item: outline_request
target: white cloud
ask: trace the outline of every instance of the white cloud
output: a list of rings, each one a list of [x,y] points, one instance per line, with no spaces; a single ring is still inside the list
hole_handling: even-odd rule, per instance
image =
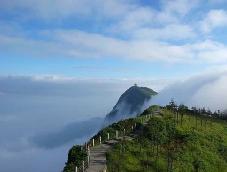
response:
[[[167,14],[173,14],[183,16],[185,15],[198,5],[200,2],[200,0],[192,0],[194,1],[188,0],[171,0],[167,1],[165,0],[160,1],[162,2],[164,10]]]
[[[117,30],[117,32],[128,32],[128,31],[137,29],[145,26],[154,24],[156,21],[156,12],[150,8],[146,7],[137,7],[135,9],[125,13],[125,15],[118,21],[120,22],[116,24],[113,29]]]
[[[58,56],[78,58],[118,58],[135,59],[149,61],[159,61],[169,63],[177,63],[175,62],[190,63],[198,62],[205,63],[226,63],[227,58],[226,55],[227,48],[224,44],[210,40],[204,42],[200,41],[194,43],[188,44],[177,45],[153,39],[143,39],[135,38],[127,40],[116,38],[94,33],[89,33],[77,30],[54,30],[46,32],[43,36],[49,37],[49,41],[41,41],[19,36],[18,37],[12,36],[13,37],[0,35],[0,49],[5,52],[17,52],[28,56],[32,55],[38,57],[53,57]]]
[[[155,99],[151,100],[151,103],[166,105],[173,97],[178,104],[182,103],[191,106],[204,107],[209,108],[212,110],[222,110],[227,109],[227,102],[225,101],[227,96],[227,73],[225,69],[224,71],[220,72],[215,72],[213,71],[208,73],[204,73],[197,76],[191,77],[182,81],[182,80],[170,85],[161,91],[160,93]]]
[[[170,39],[171,40],[178,40],[190,38],[194,38],[196,35],[196,34],[192,28],[192,27],[188,25],[178,24],[169,24],[162,28],[154,28],[156,29],[150,28],[142,28],[137,30],[133,33],[133,37],[148,40],[155,39],[166,40]]]
[[[114,17],[115,21],[105,27],[105,34],[101,31],[96,33],[74,29],[53,29],[37,31],[34,34],[38,37],[34,38],[19,27],[13,25],[8,34],[7,29],[9,25],[3,29],[0,35],[0,50],[6,54],[17,54],[38,57],[53,57],[58,56],[62,57],[85,58],[121,58],[154,61],[159,61],[167,63],[174,63],[178,62],[187,63],[211,63],[215,64],[222,63],[226,64],[227,57],[226,56],[227,46],[223,43],[211,40],[205,41],[198,38],[198,33],[193,25],[185,24],[181,18],[188,14],[192,9],[197,7],[199,1],[195,1],[191,2],[187,0],[179,1],[169,1],[166,3],[162,2],[161,10],[156,10],[150,7],[142,7],[135,3],[129,3],[129,1],[113,0],[109,1],[97,0],[93,1],[88,4],[89,0],[81,2],[66,0],[68,2],[58,1],[53,6],[54,12],[47,10],[50,6],[50,1],[36,1],[32,7],[30,1],[27,5],[25,0],[21,0],[20,3],[14,0],[12,4],[7,1],[2,1],[3,7],[12,9],[26,7],[34,12],[33,8],[37,8],[38,12],[47,15],[41,10],[48,11],[47,18],[57,16],[64,17],[68,16],[68,14],[60,14],[56,13],[63,2],[62,12],[69,8],[69,15],[80,15],[80,11],[91,17],[91,15],[102,17]],[[225,11],[221,10],[211,10],[207,17],[202,23],[207,31],[214,27],[223,25],[226,17]],[[79,9],[77,10],[70,10],[71,6]],[[183,43],[187,40],[190,40],[190,43]],[[117,10],[111,10],[112,7]],[[99,11],[100,7],[103,10]]]
[[[201,28],[203,32],[208,33],[210,32],[214,29],[218,27],[222,27],[227,26],[227,12],[224,10],[220,9],[217,9],[213,10],[209,11],[209,12],[205,18],[201,23]]]
[[[108,1],[102,0],[86,1],[70,0],[62,1],[58,0],[53,4],[51,0],[32,1],[24,0],[17,1],[13,0],[10,3],[5,0],[0,2],[2,10],[17,11],[21,9],[25,9],[27,16],[44,18],[48,19],[61,18],[73,16],[86,16],[94,18],[115,18],[116,21],[111,22],[112,28],[106,27],[105,30],[108,30],[112,36],[106,36],[102,34],[89,33],[84,31],[74,30],[60,30],[56,29],[50,30],[43,36],[44,40],[31,39],[33,37],[27,37],[22,34],[18,36],[18,29],[14,31],[17,34],[8,36],[5,32],[1,35],[0,48],[6,52],[10,52],[19,53],[36,56],[63,56],[92,58],[109,57],[149,60],[158,60],[172,62],[180,61],[190,56],[187,46],[181,45],[175,45],[164,42],[169,39],[178,40],[189,38],[193,38],[195,35],[194,30],[189,25],[181,24],[178,20],[179,15],[186,14],[194,7],[196,3],[191,3],[187,0],[181,1],[176,0],[166,3],[162,3],[162,11],[154,10],[153,8],[141,6],[134,1],[122,0],[112,0]],[[116,31],[122,35],[128,37],[128,41],[114,36]],[[46,41],[45,37],[51,38]],[[158,27],[155,25],[162,25]],[[40,33],[35,34],[40,35]]]
[[[192,45],[192,49],[194,53],[195,52],[198,59],[207,63],[213,63],[226,64],[227,60],[227,46],[218,42],[216,42],[209,40],[205,40],[207,41],[202,42]]]
[[[225,99],[227,96],[227,75],[226,74],[220,75],[219,75],[215,81],[205,84],[193,95],[191,99],[191,103],[193,102],[195,106],[196,104],[201,106],[208,107],[214,110],[220,109],[223,110],[227,109],[227,103],[225,100]]]

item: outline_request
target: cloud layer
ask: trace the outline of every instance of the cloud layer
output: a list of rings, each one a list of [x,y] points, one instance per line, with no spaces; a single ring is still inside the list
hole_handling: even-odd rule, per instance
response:
[[[180,104],[185,104],[191,107],[194,106],[202,108],[203,107],[208,108],[213,111],[218,110],[223,110],[227,109],[227,104],[226,100],[227,94],[227,72],[219,72],[215,73],[208,73],[193,77],[184,81],[179,81],[174,84],[171,85],[161,91],[158,96],[153,99],[149,104],[157,104],[166,105],[173,97],[177,103]]]

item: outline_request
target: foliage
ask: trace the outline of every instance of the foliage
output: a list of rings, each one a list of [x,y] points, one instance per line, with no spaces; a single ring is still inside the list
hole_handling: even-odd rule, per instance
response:
[[[178,105],[172,100],[169,105],[162,107],[155,105],[148,108],[140,115],[135,118],[120,121],[100,130],[87,144],[91,144],[92,139],[95,139],[95,145],[99,141],[99,137],[102,136],[102,142],[107,141],[107,136],[109,133],[110,138],[115,138],[116,131],[119,131],[119,136],[126,135],[133,137],[133,140],[125,140],[120,139],[118,143],[107,153],[107,163],[108,171],[113,172],[167,172],[190,172],[194,171],[207,172],[227,172],[227,123],[223,119],[222,114],[218,111],[213,113],[205,108],[199,109],[195,107],[191,109],[184,105]],[[64,172],[72,172],[75,170],[75,166],[79,166],[86,157],[87,155],[83,147],[78,145],[69,150],[68,160],[64,169]]]
[[[162,107],[158,105],[153,105],[149,107],[150,108],[145,109],[143,113],[139,115],[142,116],[143,116],[156,113],[159,112]]]
[[[84,162],[85,158],[86,160],[87,154],[85,150],[82,146],[76,145],[74,146],[69,150],[68,155],[68,160],[64,169],[64,172],[74,172],[75,170],[76,165],[77,167],[81,166],[83,160]]]
[[[105,128],[104,128],[97,133],[96,135],[91,138],[90,143],[92,139],[95,139],[95,143],[99,141],[99,136],[103,137],[102,138],[102,141],[106,141],[107,139],[107,134],[109,133],[110,138],[115,138],[116,132],[117,130],[119,134],[119,136],[120,136],[129,134],[132,130],[132,127],[134,127],[138,125],[138,123],[136,119],[134,118],[129,118],[131,119],[122,120],[116,123],[114,123],[111,125]]]

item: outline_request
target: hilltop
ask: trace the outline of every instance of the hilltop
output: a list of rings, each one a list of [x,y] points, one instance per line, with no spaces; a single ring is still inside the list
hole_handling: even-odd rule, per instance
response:
[[[113,108],[111,112],[106,115],[105,122],[108,124],[118,121],[122,119],[131,118],[129,117],[134,117],[138,114],[142,112],[144,109],[144,104],[154,96],[158,94],[158,93],[151,89],[146,87],[140,87],[136,85],[134,85],[125,91],[120,97],[116,104]]]

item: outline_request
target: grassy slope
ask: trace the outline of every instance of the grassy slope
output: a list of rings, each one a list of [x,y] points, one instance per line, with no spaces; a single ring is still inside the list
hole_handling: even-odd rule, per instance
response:
[[[187,172],[196,171],[196,167],[198,167],[198,171],[211,172],[227,172],[227,123],[223,121],[198,117],[196,126],[196,119],[194,116],[184,115],[182,126],[179,121],[175,128],[177,134],[177,138],[173,138],[169,145],[170,151],[167,150],[166,142],[159,145],[158,157],[156,149],[154,151],[150,140],[140,132],[139,137],[132,141],[125,141],[118,144],[107,154],[108,164],[108,170],[116,172],[120,171],[124,172],[129,171],[131,172],[136,171],[167,171],[167,156],[168,152],[171,157],[173,166],[172,170],[178,172]],[[156,120],[158,117],[165,125],[168,120],[172,122],[173,114],[167,110],[162,110],[162,116],[158,116],[150,120]]]

